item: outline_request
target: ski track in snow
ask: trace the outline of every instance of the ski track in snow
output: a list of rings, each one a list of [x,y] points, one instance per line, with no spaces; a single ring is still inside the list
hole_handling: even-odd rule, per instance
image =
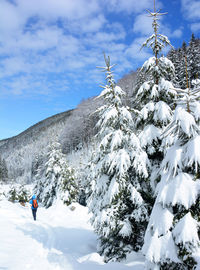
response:
[[[124,270],[128,269],[135,270],[144,270],[144,259],[139,255],[134,253],[129,255],[126,261],[119,263],[112,263],[104,264],[100,255],[96,252],[97,238],[88,222],[89,217],[86,208],[75,203],[76,210],[72,211],[67,207],[59,203],[48,209],[38,208],[37,221],[33,221],[31,210],[27,204],[25,208],[19,204],[14,204],[4,200],[0,202],[0,270],[29,270],[27,269],[38,270]]]

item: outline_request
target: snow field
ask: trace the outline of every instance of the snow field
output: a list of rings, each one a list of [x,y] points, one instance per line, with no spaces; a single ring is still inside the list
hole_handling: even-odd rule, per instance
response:
[[[126,261],[119,263],[111,263],[105,264],[101,256],[96,251],[97,239],[88,221],[89,217],[86,208],[77,204],[72,205],[76,209],[64,206],[62,202],[58,202],[51,207],[47,209],[40,207],[37,214],[37,220],[33,221],[31,210],[28,204],[24,207],[17,203],[14,204],[5,200],[0,200],[0,269],[13,270],[29,269],[48,270],[99,270],[97,269],[122,270],[130,269],[133,270],[144,270],[144,261],[143,257],[135,253],[129,255]]]

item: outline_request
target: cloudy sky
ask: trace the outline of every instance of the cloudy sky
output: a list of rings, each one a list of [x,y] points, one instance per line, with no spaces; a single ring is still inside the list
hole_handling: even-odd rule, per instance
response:
[[[103,65],[103,52],[111,56],[111,62],[118,64],[115,68],[115,79],[117,80],[129,72],[138,68],[152,54],[147,50],[140,51],[141,43],[152,33],[151,20],[147,15],[146,9],[153,10],[153,0],[28,0],[0,0],[0,139],[16,135],[39,121],[54,114],[76,107],[82,99],[96,95],[100,93],[99,83],[104,83],[104,75],[95,67]],[[160,33],[167,35],[174,47],[181,46],[184,39],[188,44],[193,31],[196,37],[200,37],[200,1],[194,0],[156,0],[156,6],[163,12],[169,12],[160,20]]]

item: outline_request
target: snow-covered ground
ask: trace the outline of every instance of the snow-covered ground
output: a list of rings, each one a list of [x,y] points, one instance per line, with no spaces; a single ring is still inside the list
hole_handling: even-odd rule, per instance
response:
[[[112,263],[104,264],[102,259],[96,252],[97,239],[88,221],[89,217],[86,208],[78,204],[74,204],[75,208],[73,211],[59,202],[53,206],[47,209],[40,207],[37,214],[37,221],[33,221],[31,210],[28,204],[24,207],[17,203],[14,204],[4,199],[0,201],[0,270],[23,270],[27,269],[36,270],[86,270],[144,270],[144,258],[134,253],[129,255],[126,261],[119,263]]]

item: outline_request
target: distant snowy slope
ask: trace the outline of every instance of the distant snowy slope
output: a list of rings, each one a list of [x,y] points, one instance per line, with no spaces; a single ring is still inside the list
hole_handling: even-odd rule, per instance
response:
[[[88,222],[89,217],[86,208],[78,204],[74,204],[75,210],[73,211],[59,202],[48,209],[38,208],[38,221],[33,221],[29,206],[24,207],[19,204],[14,204],[2,199],[0,203],[1,220],[0,218],[0,237],[1,241],[0,248],[0,269],[15,270],[27,269],[50,270],[96,270],[100,269],[105,270],[143,270],[144,264],[142,258],[135,254],[131,254],[125,262],[121,263],[112,263],[104,264],[102,258],[97,254],[96,250],[97,238]]]
[[[61,143],[64,152],[68,153],[77,148],[82,144],[86,145],[90,143],[90,139],[95,135],[95,129],[94,127],[96,123],[94,112],[102,103],[101,99],[90,98],[85,100],[84,100],[78,105],[76,109],[63,112],[52,116],[37,123],[23,132],[16,136],[2,140],[0,140],[0,171],[1,169],[1,161],[4,160],[8,170],[8,182],[12,181],[20,183],[31,183],[34,179],[38,167],[45,162],[45,156],[47,152],[47,147],[49,142],[57,140]],[[133,87],[135,79],[136,73],[134,72],[129,74],[120,80],[119,83],[129,95],[128,96],[132,95]]]
[[[94,134],[94,124],[93,117],[90,117],[91,113],[95,111],[99,101],[94,101],[92,98],[82,102],[76,109],[57,114],[42,121],[29,128],[17,136],[0,141],[0,168],[2,159],[8,168],[8,182],[12,181],[20,183],[31,183],[33,180],[39,166],[44,164],[49,144],[54,141],[58,140],[61,144],[64,152],[67,153],[73,150],[81,143],[88,143],[90,139]],[[5,181],[5,179],[0,179],[1,180]]]
[[[40,122],[31,127],[17,136],[7,139],[0,141],[0,157],[5,160],[7,166],[8,172],[8,177],[9,181],[13,180],[17,182],[30,182],[43,156],[46,151],[47,146],[50,141],[57,136],[59,137],[60,133],[63,128],[67,123],[73,111],[69,111],[55,115]]]

